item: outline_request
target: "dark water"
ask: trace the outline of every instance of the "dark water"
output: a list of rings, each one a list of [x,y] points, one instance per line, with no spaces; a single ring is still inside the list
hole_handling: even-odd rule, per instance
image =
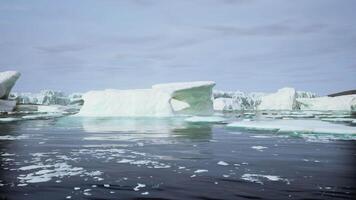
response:
[[[70,117],[61,119],[24,121],[0,124],[0,152],[1,156],[0,199],[182,199],[353,199],[356,194],[356,175],[355,171],[356,157],[356,141],[320,139],[316,136],[310,138],[300,137],[293,134],[278,134],[271,132],[257,132],[228,129],[222,124],[187,123],[179,119],[83,119]]]

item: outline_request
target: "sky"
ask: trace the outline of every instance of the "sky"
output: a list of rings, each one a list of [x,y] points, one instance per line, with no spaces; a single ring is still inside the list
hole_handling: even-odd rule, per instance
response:
[[[212,80],[216,82],[216,90],[238,90],[246,92],[272,92],[286,86],[302,90],[317,92],[322,95],[350,89],[356,89],[356,1],[352,0],[175,0],[68,0],[55,1],[0,0],[0,71],[18,70],[22,75],[13,90],[23,92],[37,92],[44,89],[60,90],[68,93],[109,88],[124,89],[147,88],[156,83],[205,80]]]

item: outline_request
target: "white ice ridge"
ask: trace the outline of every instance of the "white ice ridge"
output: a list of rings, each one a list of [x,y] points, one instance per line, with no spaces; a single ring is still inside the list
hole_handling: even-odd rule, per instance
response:
[[[281,132],[289,132],[310,133],[315,133],[338,134],[356,134],[356,128],[354,127],[344,125],[340,124],[335,124],[327,122],[316,120],[272,120],[268,121],[240,121],[231,123],[226,126],[236,128],[241,128],[255,130],[269,130]]]
[[[200,81],[198,82],[176,83],[161,84],[153,85],[151,89],[121,90],[110,89],[99,91],[90,91],[84,94],[83,95],[84,104],[77,116],[109,117],[118,116],[172,116],[178,114],[209,115],[213,114],[212,88],[215,86],[215,82],[209,81]]]
[[[20,73],[16,71],[6,71],[4,72],[0,72],[0,99],[7,99],[12,88],[13,87],[20,76]]]

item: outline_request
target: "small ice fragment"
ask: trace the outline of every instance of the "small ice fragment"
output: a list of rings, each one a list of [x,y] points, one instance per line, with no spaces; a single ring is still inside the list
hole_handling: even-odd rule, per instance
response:
[[[150,193],[148,192],[145,192],[141,193],[141,195],[148,195]]]
[[[229,164],[228,163],[223,161],[220,161],[216,164],[224,166],[228,166]]]
[[[196,173],[204,173],[209,171],[205,169],[199,169],[193,172]]]
[[[110,184],[104,184],[104,187],[108,187],[106,188],[110,187]]]
[[[134,189],[134,191],[139,191],[139,188],[142,188],[147,186],[145,184],[137,183],[137,185]]]
[[[80,187],[74,187],[74,190],[80,190]]]
[[[251,148],[259,151],[264,151],[262,150],[267,148],[268,147],[260,146],[252,146]]]
[[[66,196],[66,199],[71,199],[73,197],[69,196]]]

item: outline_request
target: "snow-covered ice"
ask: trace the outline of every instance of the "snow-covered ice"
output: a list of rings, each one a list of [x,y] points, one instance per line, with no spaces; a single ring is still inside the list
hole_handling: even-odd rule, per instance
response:
[[[209,81],[204,82],[173,83],[153,85],[151,89],[123,90],[117,90],[111,89],[100,91],[92,91],[88,92],[83,95],[84,104],[77,116],[93,116],[97,117],[120,116],[172,116],[176,114],[184,114],[209,115],[213,113],[212,89],[216,83]]]
[[[316,120],[268,120],[264,121],[239,121],[231,123],[227,125],[228,127],[239,128],[249,129],[256,130],[272,130],[280,132],[288,132],[311,133],[315,133],[338,134],[356,134],[356,128],[340,124],[335,124],[327,122]]]

